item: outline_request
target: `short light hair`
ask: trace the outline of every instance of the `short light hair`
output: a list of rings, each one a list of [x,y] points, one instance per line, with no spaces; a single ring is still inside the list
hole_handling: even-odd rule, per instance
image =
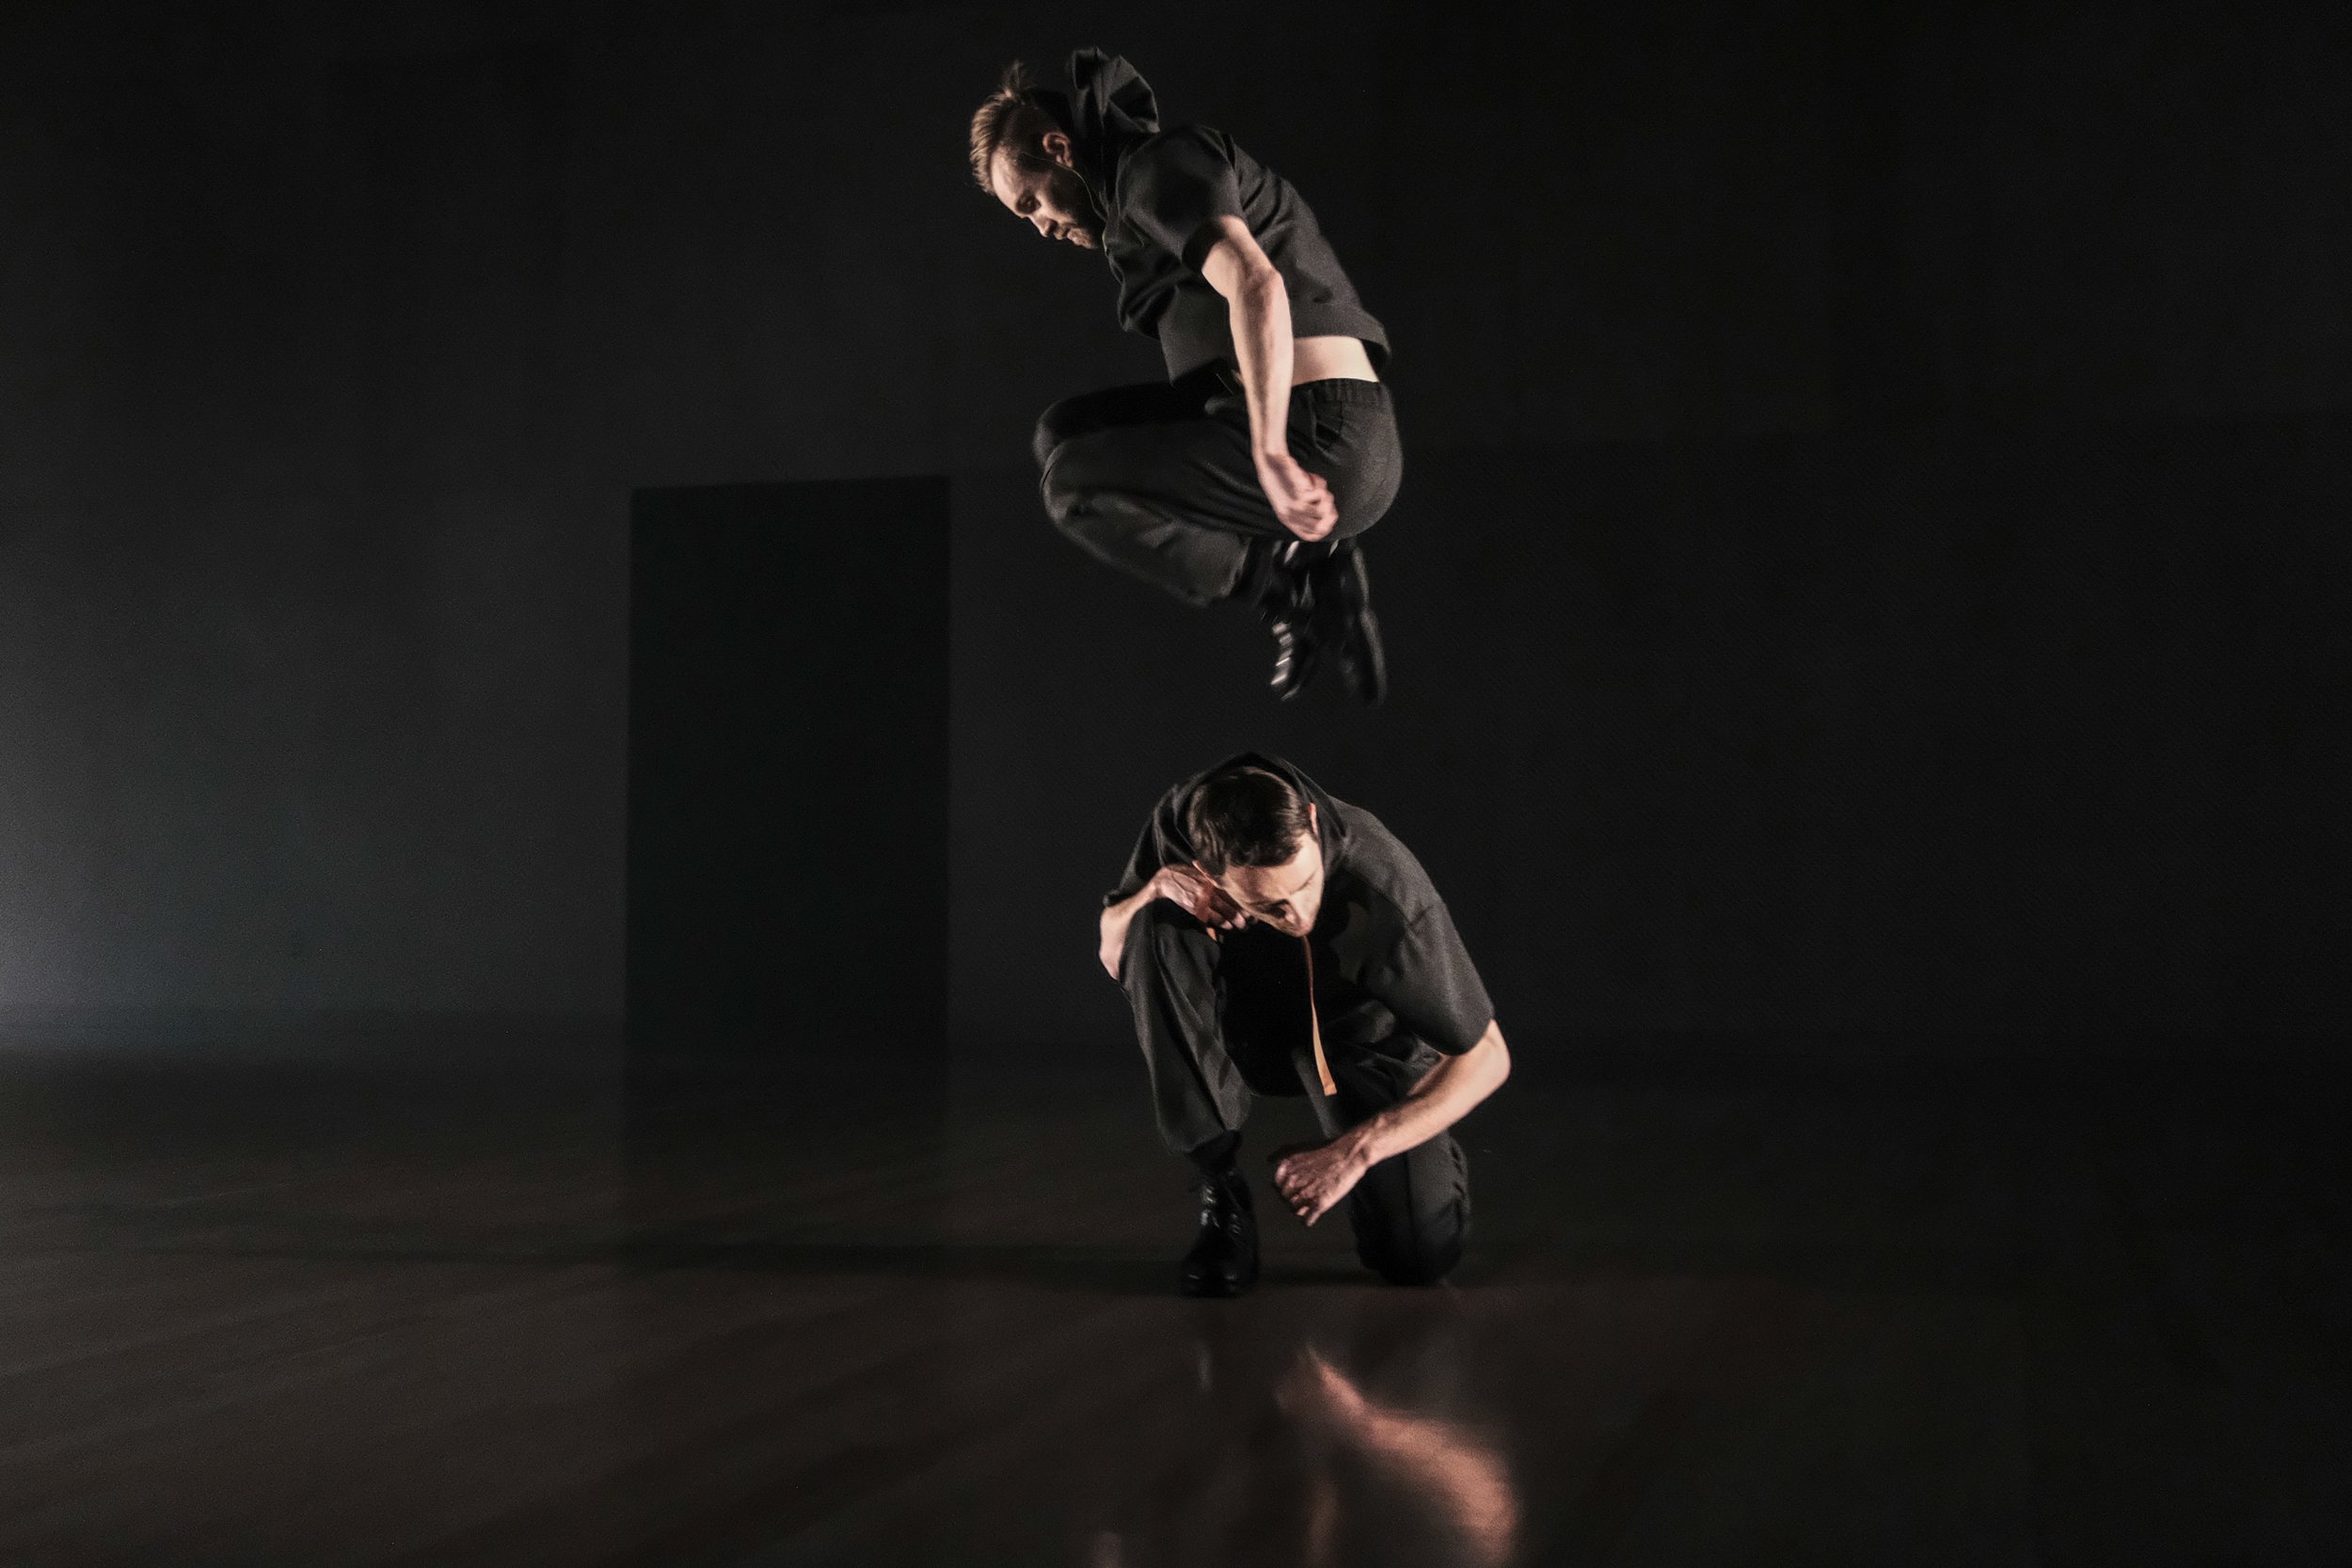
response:
[[[970,160],[975,180],[982,188],[993,191],[991,168],[997,151],[1008,147],[1020,150],[1036,148],[1049,131],[1067,129],[1032,94],[1033,86],[1025,66],[1017,59],[1006,68],[996,89],[984,99],[973,116],[970,132]]]

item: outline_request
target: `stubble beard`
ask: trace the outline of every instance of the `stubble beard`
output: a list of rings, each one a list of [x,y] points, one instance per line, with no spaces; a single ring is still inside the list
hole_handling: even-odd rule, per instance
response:
[[[1072,168],[1063,167],[1054,170],[1051,190],[1056,205],[1072,215],[1065,227],[1068,239],[1083,248],[1099,250],[1101,236],[1098,217],[1095,213],[1090,190],[1086,181]]]

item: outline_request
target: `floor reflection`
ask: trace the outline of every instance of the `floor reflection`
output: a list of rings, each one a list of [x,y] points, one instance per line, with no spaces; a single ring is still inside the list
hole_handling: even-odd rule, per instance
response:
[[[1499,1106],[1478,1248],[1454,1288],[1404,1291],[1363,1283],[1344,1229],[1272,1231],[1266,1280],[1237,1302],[1186,1302],[1169,1289],[1170,1174],[1139,1137],[1132,1098],[1029,1103],[971,1116],[944,1139],[911,1097],[840,1085],[787,1101],[711,1098],[625,1125],[612,1096],[547,1083],[182,1073],[126,1078],[0,1065],[0,1563],[1119,1565],[1122,1568],[1478,1564],[1904,1563],[1908,1568],[2320,1560],[2342,1533],[2344,1295],[2308,1266],[2346,1249],[2308,1196],[2343,1187],[2342,1097],[2297,1080],[2271,1100],[2156,1089],[2032,1104],[1798,1086],[1581,1094]]]
[[[1519,1511],[1507,1468],[1497,1449],[1466,1424],[1371,1399],[1355,1381],[1312,1348],[1308,1348],[1277,1391],[1278,1403],[1337,1460],[1354,1461],[1373,1486],[1388,1488],[1391,1499],[1418,1509],[1458,1550],[1455,1555],[1464,1564],[1493,1565],[1508,1560],[1515,1543]],[[1306,1563],[1319,1565],[1340,1562],[1339,1542],[1349,1509],[1343,1465],[1337,1462],[1316,1468],[1310,1481]]]
[[[1324,1565],[1390,1563],[1489,1568],[1514,1560],[1520,1540],[1521,1506],[1502,1440],[1473,1385],[1472,1321],[1453,1292],[1366,1292],[1320,1303],[1324,1309],[1277,1333],[1227,1308],[1206,1308],[1192,1321],[1199,1402],[1182,1429],[1196,1449],[1190,1462],[1168,1466],[1146,1496],[1128,1497],[1119,1519],[1091,1535],[1089,1568],[1130,1568],[1195,1561]]]

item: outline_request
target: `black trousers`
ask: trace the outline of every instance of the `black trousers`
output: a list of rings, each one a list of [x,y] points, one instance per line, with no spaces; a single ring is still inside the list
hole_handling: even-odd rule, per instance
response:
[[[1159,1128],[1171,1148],[1187,1154],[1239,1130],[1256,1094],[1308,1096],[1326,1136],[1334,1136],[1401,1100],[1439,1057],[1432,1047],[1405,1036],[1362,1048],[1325,1045],[1337,1094],[1324,1095],[1311,1058],[1304,952],[1300,942],[1259,925],[1216,934],[1172,904],[1159,899],[1140,911],[1129,928],[1120,973],[1148,1069]],[[1451,1134],[1441,1134],[1372,1167],[1346,1200],[1360,1259],[1391,1283],[1422,1284],[1438,1280],[1457,1263],[1467,1238],[1470,1212],[1466,1157]]]
[[[1278,521],[1255,475],[1246,401],[1230,371],[1213,365],[1173,382],[1118,387],[1061,401],[1041,415],[1033,443],[1045,507],[1057,528],[1090,553],[1197,606],[1245,592],[1259,555],[1295,537]],[[1349,537],[1370,528],[1391,506],[1402,478],[1402,457],[1390,393],[1381,383],[1329,378],[1293,387],[1287,437],[1295,459],[1330,484],[1339,515],[1334,537]]]

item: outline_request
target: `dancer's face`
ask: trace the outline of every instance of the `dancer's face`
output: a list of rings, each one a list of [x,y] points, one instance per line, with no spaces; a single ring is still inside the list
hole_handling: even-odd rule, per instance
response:
[[[1313,807],[1310,802],[1310,829],[1294,856],[1282,864],[1263,867],[1230,866],[1215,881],[1249,917],[1292,936],[1303,937],[1311,930],[1318,915],[1326,883],[1326,869],[1314,827]]]
[[[1094,214],[1084,181],[1073,168],[1072,145],[1066,134],[1055,130],[1043,135],[1040,151],[1022,153],[1000,148],[991,166],[991,188],[1009,210],[1031,224],[1043,238],[1065,241],[1087,249],[1100,248],[1100,221]]]

